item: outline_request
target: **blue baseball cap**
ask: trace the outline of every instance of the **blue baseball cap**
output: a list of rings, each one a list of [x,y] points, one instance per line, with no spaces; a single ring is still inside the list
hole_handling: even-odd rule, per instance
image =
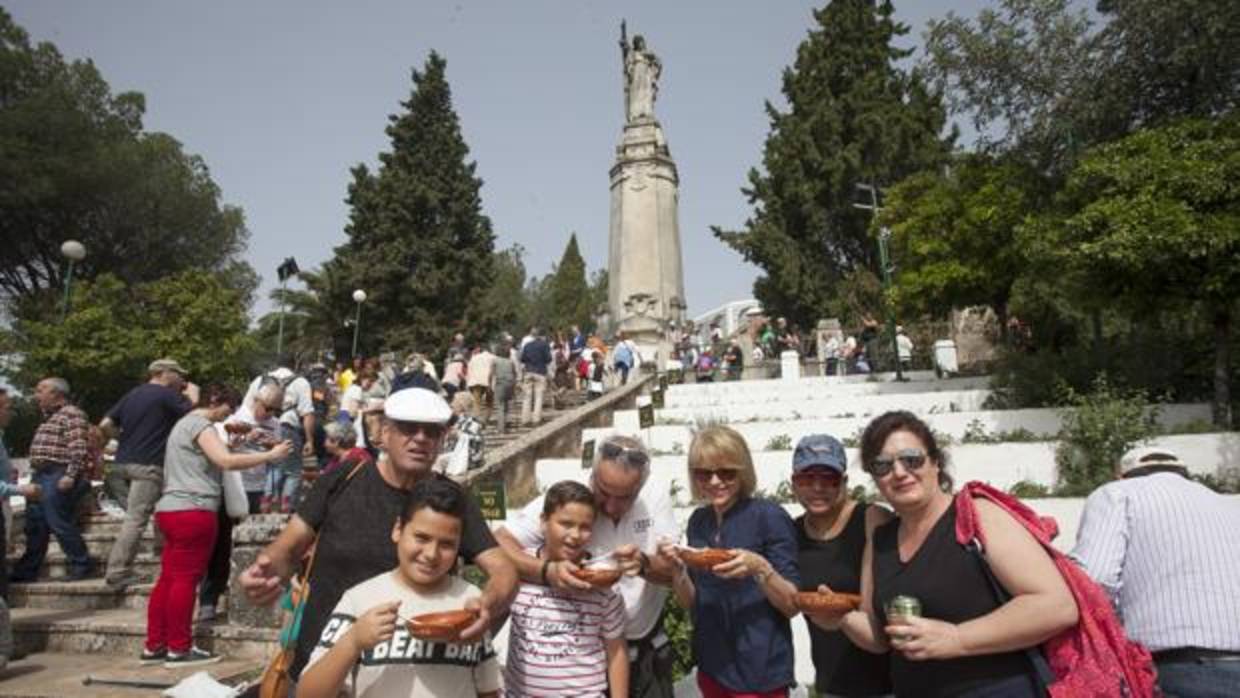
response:
[[[798,442],[793,455],[793,474],[798,473],[812,467],[826,467],[843,474],[847,467],[847,458],[845,450],[840,441],[828,434],[811,434],[804,437]]]

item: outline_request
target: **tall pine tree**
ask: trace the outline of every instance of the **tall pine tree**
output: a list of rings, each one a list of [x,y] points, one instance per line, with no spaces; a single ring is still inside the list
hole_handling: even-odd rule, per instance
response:
[[[592,328],[592,299],[586,272],[586,264],[580,253],[575,233],[573,233],[558,264],[549,280],[548,299],[550,304],[548,321],[553,325],[549,329],[553,331],[568,331],[574,324],[585,330]]]
[[[799,46],[794,66],[784,71],[782,89],[789,106],[785,113],[766,103],[771,129],[766,142],[762,170],[752,169],[744,192],[755,209],[742,231],[726,231],[713,226],[714,234],[764,271],[753,291],[768,311],[807,326],[827,312],[838,312],[843,291],[839,285],[853,272],[868,270],[878,273],[876,243],[870,231],[871,213],[852,206],[860,199],[856,184],[892,185],[906,176],[940,164],[949,152],[955,135],[942,138],[946,117],[939,95],[930,91],[919,75],[901,70],[895,65],[912,51],[893,47],[892,40],[907,33],[907,26],[895,22],[890,0],[834,0],[813,14],[818,25]]]
[[[445,74],[446,61],[433,51],[421,71],[412,70],[414,89],[401,114],[390,116],[386,132],[391,140],[391,150],[380,154],[378,170],[372,173],[365,165],[355,166],[347,200],[351,209],[346,241],[329,263],[339,268],[347,280],[341,294],[360,288],[367,292],[362,322],[363,348],[368,354],[382,348],[404,353],[415,349],[437,353],[458,330],[477,337],[493,332],[491,316],[482,310],[489,284],[494,241],[490,220],[482,214],[480,192],[482,182],[475,174],[475,163],[466,161],[470,152],[462,137]]]

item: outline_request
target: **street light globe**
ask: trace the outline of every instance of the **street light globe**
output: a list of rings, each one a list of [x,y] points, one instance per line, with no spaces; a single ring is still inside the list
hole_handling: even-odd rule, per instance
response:
[[[74,240],[67,240],[61,246],[60,250],[63,256],[75,262],[80,262],[86,257],[86,249],[84,245],[78,241]]]
[[[362,303],[366,300],[367,296],[366,291],[359,289],[353,292],[352,296],[353,300],[357,303]]]

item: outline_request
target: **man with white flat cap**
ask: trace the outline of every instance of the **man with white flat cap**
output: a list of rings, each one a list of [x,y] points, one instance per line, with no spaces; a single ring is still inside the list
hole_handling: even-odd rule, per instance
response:
[[[1162,447],[1140,447],[1127,452],[1120,461],[1117,480],[1097,488],[1086,501],[1075,547],[1070,555],[1108,592],[1129,637],[1146,646],[1153,653],[1160,687],[1166,694],[1184,698],[1240,696],[1240,554],[1240,504],[1190,479],[1187,469],[1174,452]]]
[[[311,591],[301,623],[291,677],[299,677],[334,607],[346,589],[397,566],[396,548],[391,539],[392,528],[403,508],[408,491],[421,479],[445,477],[432,471],[452,411],[437,393],[422,388],[406,388],[387,397],[379,440],[382,455],[374,465],[364,465],[352,470],[340,468],[318,479],[282,532],[238,578],[252,602],[265,605],[275,601],[318,534],[316,558],[309,582]],[[489,579],[479,599],[468,602],[480,610],[480,619],[461,634],[464,640],[478,639],[494,620],[504,617],[517,583],[516,569],[496,542],[476,502],[470,497],[460,543],[460,556],[480,567]]]

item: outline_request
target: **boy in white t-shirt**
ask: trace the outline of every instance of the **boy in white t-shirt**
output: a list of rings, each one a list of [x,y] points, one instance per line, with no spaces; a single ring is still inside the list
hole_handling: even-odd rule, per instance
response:
[[[629,689],[629,664],[625,634],[624,604],[619,594],[609,588],[576,589],[556,588],[546,584],[522,583],[511,609],[508,659],[505,668],[505,696],[572,696],[576,698],[627,697]],[[561,481],[546,491],[541,522],[546,545],[534,552],[543,561],[543,577],[545,582],[547,567],[554,561],[583,562],[597,512],[594,494],[584,485],[574,481]]]
[[[435,478],[422,481],[413,487],[401,518],[393,525],[392,540],[397,546],[398,567],[348,589],[335,608],[299,681],[297,698],[335,698],[340,695],[354,695],[364,698],[408,698],[431,695],[440,698],[495,698],[500,686],[499,664],[488,638],[468,644],[423,640],[410,635],[405,620],[425,613],[463,609],[466,601],[481,595],[480,590],[451,574],[456,563],[467,494],[451,481]]]

